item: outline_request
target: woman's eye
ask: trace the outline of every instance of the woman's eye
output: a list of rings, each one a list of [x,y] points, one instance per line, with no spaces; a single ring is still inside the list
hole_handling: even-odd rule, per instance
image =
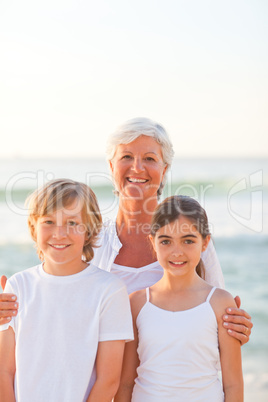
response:
[[[152,157],[146,157],[146,160],[149,161],[154,161],[156,160]]]
[[[131,156],[129,155],[125,155],[121,158],[124,159],[131,159]]]
[[[194,241],[187,239],[189,240],[185,240],[185,244],[193,244],[194,242]]]
[[[77,222],[73,221],[68,221],[68,225],[71,226],[76,226],[77,224]]]

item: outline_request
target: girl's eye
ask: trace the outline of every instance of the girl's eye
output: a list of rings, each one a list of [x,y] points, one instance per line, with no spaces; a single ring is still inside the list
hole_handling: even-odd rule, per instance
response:
[[[192,244],[195,242],[189,239],[187,240],[185,240],[185,244]]]
[[[171,244],[170,243],[170,241],[168,240],[163,240],[163,242],[162,240],[160,244],[165,245]]]

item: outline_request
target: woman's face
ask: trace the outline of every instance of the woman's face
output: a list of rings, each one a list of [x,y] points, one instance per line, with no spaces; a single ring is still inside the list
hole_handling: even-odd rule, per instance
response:
[[[121,144],[118,146],[114,157],[110,164],[116,188],[119,191],[120,195],[129,198],[134,198],[138,200],[142,200],[150,198],[155,198],[157,195],[157,191],[164,177],[167,167],[163,160],[161,146],[151,137],[142,135],[129,144]]]

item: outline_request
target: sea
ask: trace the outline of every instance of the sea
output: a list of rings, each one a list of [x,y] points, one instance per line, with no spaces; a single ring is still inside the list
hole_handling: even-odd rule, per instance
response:
[[[162,199],[173,194],[185,194],[196,198],[207,211],[214,243],[224,275],[226,289],[235,296],[240,295],[243,307],[251,316],[254,325],[249,343],[242,347],[244,382],[245,380],[245,402],[257,401],[261,402],[268,401],[268,225],[268,159],[231,158],[196,159],[175,159],[168,175]],[[0,160],[0,274],[11,275],[36,264],[38,260],[33,243],[28,232],[27,223],[27,211],[24,203],[28,194],[52,178],[69,178],[87,183],[92,187],[98,198],[104,221],[115,217],[118,207],[118,199],[113,193],[113,186],[107,162],[104,158],[72,159],[32,159],[15,158]]]

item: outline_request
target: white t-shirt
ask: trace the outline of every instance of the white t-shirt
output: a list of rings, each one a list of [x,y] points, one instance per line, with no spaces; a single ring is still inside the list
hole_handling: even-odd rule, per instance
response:
[[[128,293],[151,286],[159,280],[160,280],[163,274],[163,269],[157,261],[153,263],[139,268],[123,266],[114,264],[115,259],[119,252],[122,246],[117,234],[116,227],[116,223],[113,221],[107,221],[103,226],[99,238],[99,247],[94,249],[94,257],[92,261],[99,268],[112,273],[116,275],[123,280],[128,289]],[[202,254],[202,258],[205,268],[205,279],[209,284],[220,288],[224,288],[224,281],[222,272],[212,240],[210,240],[208,247]]]
[[[132,322],[127,291],[122,281],[109,273],[105,272],[90,264],[86,269],[76,274],[68,276],[55,276],[47,274],[40,265],[15,274],[8,281],[5,289],[5,293],[16,293],[20,308],[17,317],[13,318],[11,323],[0,326],[0,330],[5,330],[10,326],[14,329],[16,340],[16,362],[15,393],[17,402],[57,402],[61,401],[68,402],[86,401],[95,378],[94,368],[98,342],[116,340],[133,340]]]

